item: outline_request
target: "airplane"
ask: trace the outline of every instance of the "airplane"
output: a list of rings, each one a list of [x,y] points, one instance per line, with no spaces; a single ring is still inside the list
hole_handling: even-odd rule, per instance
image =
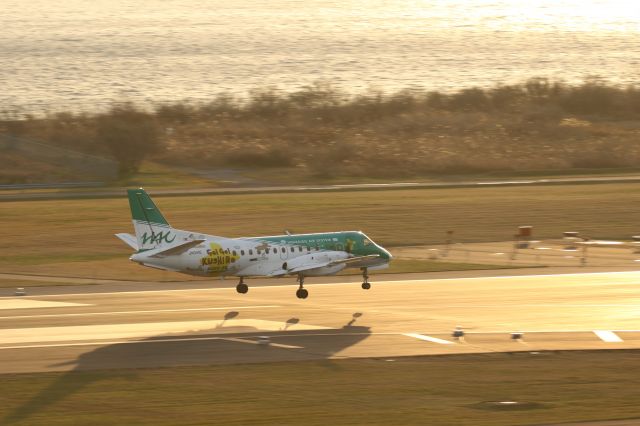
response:
[[[243,280],[248,277],[278,277],[296,275],[299,286],[295,295],[300,299],[307,299],[309,292],[304,287],[305,277],[333,275],[347,268],[359,268],[362,272],[363,281],[361,287],[366,290],[371,288],[368,271],[387,268],[392,258],[391,254],[360,231],[350,231],[304,234],[291,234],[272,236],[237,238],[229,238],[176,229],[170,225],[144,189],[127,189],[135,234],[119,233],[115,235],[136,251],[129,259],[144,266],[198,276],[239,277],[239,282],[236,287],[237,293],[246,294],[250,288]]]

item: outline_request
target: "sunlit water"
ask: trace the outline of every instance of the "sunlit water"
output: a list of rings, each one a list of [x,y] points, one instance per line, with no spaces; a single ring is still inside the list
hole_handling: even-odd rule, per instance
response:
[[[438,90],[519,82],[533,76],[545,76],[575,82],[589,75],[602,75],[615,84],[640,83],[640,6],[632,1],[571,0],[567,1],[469,0],[414,1],[404,0],[208,0],[204,1],[182,0],[0,0],[0,111],[17,107],[25,111],[72,109],[94,110],[104,108],[114,101],[129,101],[145,104],[191,99],[199,102],[223,91],[243,95],[253,89],[273,86],[288,92],[322,79],[351,93],[363,93],[371,88],[389,92],[416,86]]]

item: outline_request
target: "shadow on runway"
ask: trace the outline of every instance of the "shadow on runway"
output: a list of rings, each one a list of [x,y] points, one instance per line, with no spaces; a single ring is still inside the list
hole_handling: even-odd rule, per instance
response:
[[[224,328],[225,325],[228,320],[235,318],[239,315],[239,312],[235,311],[229,311],[224,315],[223,320],[216,328]]]
[[[136,368],[170,367],[175,366],[273,362],[329,359],[343,350],[364,340],[371,335],[370,327],[354,325],[363,315],[356,311],[343,327],[335,329],[292,331],[286,329],[300,322],[299,317],[286,320],[284,331],[268,332],[256,330],[235,333],[215,334],[215,329],[196,334],[179,334],[161,335],[135,341],[104,346],[81,354],[74,360],[51,365],[50,367],[74,366],[72,370],[65,372],[53,382],[30,399],[0,419],[0,424],[10,424],[24,420],[101,380],[119,378],[135,380],[137,376]],[[287,346],[257,344],[258,336],[268,336],[273,343]],[[240,313],[233,311],[225,314],[224,321],[237,317]],[[195,338],[203,340],[185,340]]]
[[[286,330],[290,327],[294,325],[299,323],[301,321],[297,318],[293,317],[286,321],[284,330]]]

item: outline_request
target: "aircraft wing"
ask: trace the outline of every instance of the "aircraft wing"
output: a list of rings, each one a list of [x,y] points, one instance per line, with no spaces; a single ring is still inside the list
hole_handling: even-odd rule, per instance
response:
[[[196,239],[179,244],[153,254],[148,257],[155,258],[161,258],[169,256],[177,255],[181,254],[185,252],[191,248],[196,246],[207,240],[201,239]]]
[[[268,276],[279,276],[281,275],[298,273],[318,268],[334,266],[340,264],[346,264],[358,262],[363,260],[376,258],[380,257],[377,253],[372,255],[361,256],[342,259],[333,260],[318,262],[309,262],[295,267],[287,270],[283,269],[279,269],[271,272]]]
[[[126,233],[119,233],[114,235],[124,242],[132,248],[138,252],[139,248],[137,242],[137,238],[133,235]]]
[[[379,258],[381,256],[378,254],[374,254],[370,255],[354,257],[338,260],[331,262],[329,266],[346,263],[347,264],[369,259]]]

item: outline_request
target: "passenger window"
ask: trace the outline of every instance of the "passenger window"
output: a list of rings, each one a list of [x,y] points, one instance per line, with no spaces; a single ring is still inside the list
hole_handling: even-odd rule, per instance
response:
[[[301,252],[302,252],[303,249],[302,246],[299,246],[298,248],[300,253]]]
[[[253,250],[251,249],[249,249],[249,255],[253,255]]]
[[[233,256],[237,256],[237,253],[234,249],[232,253]]]
[[[240,251],[242,257],[243,256],[245,255],[245,251],[243,250]]]
[[[310,253],[310,249],[311,250],[309,246],[306,247],[308,253],[309,251]]]
[[[269,254],[270,250],[271,249],[267,248],[265,250],[266,254]]]
[[[295,252],[295,247],[291,247],[291,251],[292,253]]]
[[[282,247],[281,250],[282,253],[285,253],[286,252],[286,248],[284,247]]]

